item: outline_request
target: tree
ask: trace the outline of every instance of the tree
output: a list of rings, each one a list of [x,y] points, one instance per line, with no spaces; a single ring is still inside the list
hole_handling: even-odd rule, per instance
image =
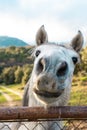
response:
[[[23,66],[24,75],[22,79],[22,84],[26,84],[30,77],[30,76],[32,69],[32,65],[29,65],[27,64]]]
[[[21,83],[22,82],[22,78],[24,74],[22,69],[19,65],[17,69],[15,72],[15,83]]]
[[[14,70],[12,67],[8,67],[10,68],[5,68],[3,71],[3,80],[6,85],[11,84],[13,84],[15,79]]]

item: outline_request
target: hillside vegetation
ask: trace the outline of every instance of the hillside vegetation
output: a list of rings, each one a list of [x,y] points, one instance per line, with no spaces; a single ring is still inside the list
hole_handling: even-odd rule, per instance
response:
[[[29,47],[18,47],[10,46],[12,47],[5,48],[1,48],[0,51],[0,83],[11,84],[18,83],[22,83],[20,82],[26,83],[29,78],[29,76],[31,72],[33,64],[33,60],[31,56],[31,55],[30,51],[31,52],[33,47],[27,46]]]
[[[1,48],[0,51],[0,74],[1,72],[0,77],[0,83],[10,84],[19,83],[26,83],[29,78],[30,74],[32,70],[33,64],[33,59],[31,55],[31,53],[33,49],[33,47],[32,46],[24,47],[18,47],[10,46],[12,47],[5,48]],[[78,83],[82,85],[87,85],[87,48],[85,48],[80,55],[81,57],[81,63],[78,65],[77,66],[74,73],[75,73],[75,75],[73,79],[74,83],[73,81],[73,86],[78,84]]]

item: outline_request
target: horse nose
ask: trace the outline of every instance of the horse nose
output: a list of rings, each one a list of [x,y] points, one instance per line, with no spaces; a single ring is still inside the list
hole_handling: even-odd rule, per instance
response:
[[[47,88],[47,91],[50,87],[50,89],[54,89],[56,85],[55,81],[53,80],[52,79],[52,78],[45,75],[43,76],[41,76],[37,81],[37,85],[38,89],[42,90],[46,90]]]
[[[37,74],[41,74],[40,73],[45,71],[46,69],[47,59],[45,58],[41,58],[38,62],[36,69]]]
[[[37,85],[40,86],[45,86],[49,84],[49,80],[44,76],[42,76],[42,77],[38,79]]]

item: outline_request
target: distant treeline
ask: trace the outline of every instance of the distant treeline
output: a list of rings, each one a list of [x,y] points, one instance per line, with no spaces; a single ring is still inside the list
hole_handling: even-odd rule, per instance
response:
[[[21,83],[25,84],[28,80],[30,76],[31,70],[32,72],[33,62],[33,58],[31,57],[31,53],[33,49],[33,47],[18,47],[10,46],[12,47],[5,48],[1,48],[0,51],[0,83],[11,84],[17,83]],[[75,70],[75,75],[78,75],[80,72],[87,80],[87,47],[81,52],[80,57],[81,55],[81,62],[79,66],[78,64]]]
[[[1,48],[0,51],[0,83],[11,84],[17,83],[21,83],[25,84],[28,80],[31,72],[32,70],[33,62],[33,58],[32,60],[31,54],[33,47],[20,47],[10,46],[12,47],[5,48]]]

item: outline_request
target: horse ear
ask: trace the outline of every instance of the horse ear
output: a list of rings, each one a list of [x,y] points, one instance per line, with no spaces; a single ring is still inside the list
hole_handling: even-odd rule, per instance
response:
[[[46,31],[45,30],[44,25],[42,25],[37,32],[36,37],[36,41],[37,45],[40,45],[48,42],[48,36]]]
[[[83,44],[83,40],[84,42],[83,37],[83,36],[81,32],[82,31],[78,31],[78,34],[72,39],[71,44],[71,45],[75,51],[79,53],[81,51]]]

